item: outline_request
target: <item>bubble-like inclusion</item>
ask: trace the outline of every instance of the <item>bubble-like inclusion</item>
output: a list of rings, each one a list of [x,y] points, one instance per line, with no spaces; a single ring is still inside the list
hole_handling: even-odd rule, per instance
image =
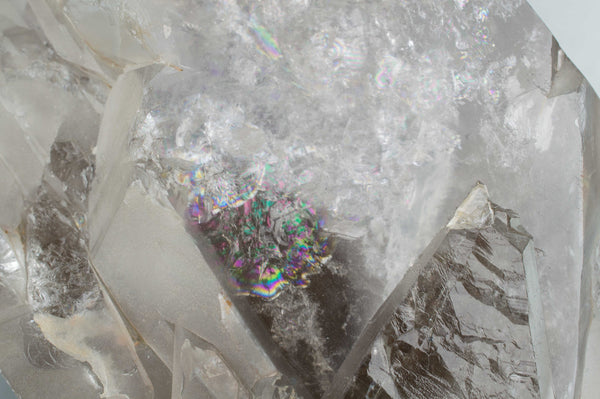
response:
[[[295,197],[259,187],[261,178],[245,179],[244,183],[238,184],[222,179],[211,184],[226,189],[218,194],[208,190],[200,170],[196,170],[184,177],[184,182],[193,186],[189,212],[192,219],[199,224],[228,270],[230,283],[239,294],[253,295],[268,298],[275,298],[285,286],[306,286],[309,282],[308,276],[319,271],[320,267],[327,261],[330,252],[329,240],[322,232],[323,221],[308,203]]]

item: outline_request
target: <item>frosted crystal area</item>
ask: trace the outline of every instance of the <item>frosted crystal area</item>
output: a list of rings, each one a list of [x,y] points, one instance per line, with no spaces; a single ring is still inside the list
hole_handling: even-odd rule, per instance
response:
[[[7,0],[0,3],[0,355],[0,370],[17,394],[24,398],[249,398],[434,397],[587,398],[597,373],[599,286],[600,102],[588,83],[524,0],[418,0],[369,2],[134,0],[99,2],[84,0]]]

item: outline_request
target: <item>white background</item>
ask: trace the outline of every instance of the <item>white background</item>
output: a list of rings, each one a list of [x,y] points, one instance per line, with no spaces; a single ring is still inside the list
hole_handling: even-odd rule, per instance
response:
[[[556,38],[560,45],[567,55],[579,69],[595,89],[596,93],[600,93],[600,0],[527,0],[545,23]]]

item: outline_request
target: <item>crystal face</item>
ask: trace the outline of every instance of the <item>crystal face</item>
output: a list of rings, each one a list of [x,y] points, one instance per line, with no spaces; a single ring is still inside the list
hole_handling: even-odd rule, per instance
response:
[[[452,398],[594,398],[598,343],[600,187],[599,101],[596,94],[526,3],[520,0],[329,2],[120,0],[111,2],[32,0],[9,0],[0,4],[0,319],[0,371],[21,398]]]
[[[535,261],[535,251],[531,237],[519,224],[519,219],[515,213],[481,200],[471,211],[481,208],[476,220],[482,223],[459,226],[452,223],[449,231],[441,232],[444,236],[425,263],[413,284],[404,295],[405,299],[392,304],[393,312],[378,334],[350,387],[344,397],[435,398],[492,397],[500,394],[504,397],[519,398],[553,397],[552,384],[542,359],[548,359],[549,355],[544,331],[540,333],[538,325],[543,325],[543,315],[533,313],[541,308]],[[481,185],[472,192],[471,201],[476,190],[483,191]]]

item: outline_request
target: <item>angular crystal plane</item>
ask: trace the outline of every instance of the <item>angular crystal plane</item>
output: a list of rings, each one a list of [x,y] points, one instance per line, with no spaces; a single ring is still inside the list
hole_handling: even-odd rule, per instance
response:
[[[600,241],[600,101],[582,74],[525,1],[459,0],[352,1],[145,0],[4,0],[0,10],[0,371],[21,398],[322,398],[594,398],[599,367]]]
[[[478,184],[460,207],[446,229],[442,230],[378,312],[377,317],[365,331],[355,349],[363,352],[364,358],[345,393],[345,398],[472,398],[489,398],[501,395],[508,398],[554,398],[536,262],[536,253],[532,238],[520,224],[518,216],[512,211],[501,208],[489,202],[485,186]],[[369,337],[373,341],[364,354]],[[347,357],[352,360],[358,355],[354,353]]]

